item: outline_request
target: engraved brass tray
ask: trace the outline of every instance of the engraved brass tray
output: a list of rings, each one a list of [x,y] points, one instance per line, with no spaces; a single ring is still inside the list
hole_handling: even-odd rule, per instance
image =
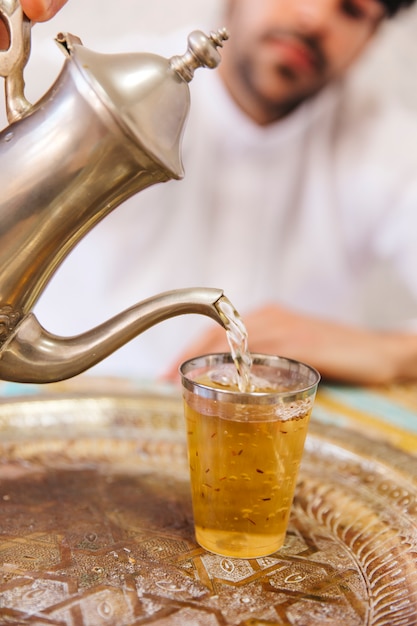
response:
[[[181,403],[179,397],[165,392],[140,391],[117,394],[92,393],[64,394],[0,402],[0,624],[72,626],[131,626],[147,624],[162,626],[191,626],[344,625],[406,626],[417,624],[417,459],[383,443],[371,441],[356,433],[312,421],[285,546],[268,558],[245,560],[221,558],[206,552],[196,544],[193,531]]]

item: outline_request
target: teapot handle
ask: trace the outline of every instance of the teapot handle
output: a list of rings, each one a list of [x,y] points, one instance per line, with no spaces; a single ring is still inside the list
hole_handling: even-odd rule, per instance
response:
[[[24,68],[30,56],[31,38],[31,22],[23,12],[19,0],[0,0],[0,18],[8,31],[9,41],[7,48],[0,50],[0,76],[5,77],[5,94],[7,115],[9,124],[23,117],[32,106],[27,100],[24,94]]]

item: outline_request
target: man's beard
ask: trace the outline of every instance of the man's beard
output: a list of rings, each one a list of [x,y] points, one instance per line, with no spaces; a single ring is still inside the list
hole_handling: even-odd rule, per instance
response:
[[[251,94],[252,100],[256,101],[258,107],[265,112],[265,117],[271,121],[280,119],[294,110],[301,104],[315,95],[326,85],[327,81],[323,79],[312,84],[297,88],[298,77],[291,66],[283,64],[277,64],[275,69],[281,80],[287,84],[289,88],[288,95],[274,98],[263,93],[258,87],[252,71],[250,62],[241,62],[236,68],[244,85],[247,92]]]
[[[256,75],[256,67],[248,54],[245,58],[241,57],[235,67],[247,92],[252,95],[252,99],[257,101],[258,106],[263,110],[268,118],[272,120],[282,117],[298,107],[301,103],[315,95],[325,86],[328,81],[327,71],[328,65],[325,55],[319,43],[316,39],[295,33],[284,31],[279,31],[275,29],[264,34],[260,42],[290,38],[300,42],[308,51],[311,55],[313,80],[303,85],[298,72],[291,64],[278,61],[274,68],[278,78],[283,84],[283,92],[288,85],[288,95],[274,98],[263,93],[257,84]]]

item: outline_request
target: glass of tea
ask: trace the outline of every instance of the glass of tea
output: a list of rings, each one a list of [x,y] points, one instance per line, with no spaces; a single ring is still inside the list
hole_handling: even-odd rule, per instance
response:
[[[232,356],[228,353],[207,355],[188,360],[180,366],[182,381],[196,542],[209,551],[227,557],[252,558],[270,555],[283,546],[310,417],[320,376],[314,368],[300,362],[277,356],[253,354],[249,379],[243,392]]]

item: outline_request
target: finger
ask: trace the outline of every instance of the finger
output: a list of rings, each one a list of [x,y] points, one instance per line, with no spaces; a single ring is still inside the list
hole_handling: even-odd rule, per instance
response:
[[[24,12],[30,20],[37,22],[42,22],[50,19],[66,4],[67,0],[21,0],[21,5]]]

